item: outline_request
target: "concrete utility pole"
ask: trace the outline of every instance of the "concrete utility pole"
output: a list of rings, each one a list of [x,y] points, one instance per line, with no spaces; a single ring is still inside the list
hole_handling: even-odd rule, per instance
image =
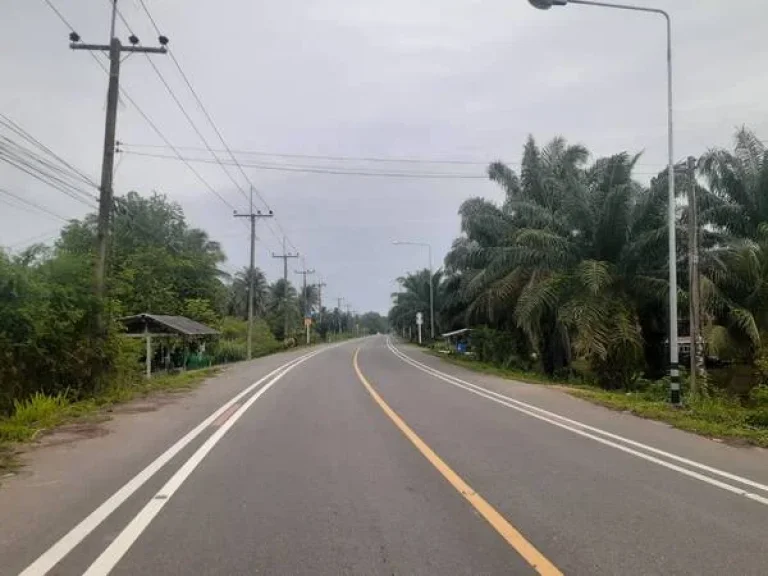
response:
[[[295,272],[303,276],[304,317],[304,321],[306,330],[306,342],[308,346],[311,342],[310,334],[311,334],[310,328],[311,326],[311,307],[309,304],[307,290],[307,275],[313,275],[316,271],[304,268],[303,270],[296,270]]]
[[[248,317],[247,340],[247,358],[252,359],[252,343],[253,321],[254,288],[255,264],[255,224],[257,219],[262,218],[270,218],[274,216],[271,210],[266,214],[262,214],[261,211],[253,212],[253,191],[251,188],[250,199],[250,209],[248,214],[242,214],[234,213],[235,218],[250,218],[250,260],[248,290]]]
[[[689,314],[690,318],[690,375],[691,383],[690,388],[692,397],[696,398],[700,394],[701,385],[706,377],[701,339],[701,325],[699,256],[698,219],[696,197],[696,184],[695,175],[696,161],[695,157],[688,157],[687,164],[689,181],[688,194],[688,220],[689,250],[690,302]],[[698,381],[701,376],[702,382]]]
[[[286,238],[283,236],[283,254],[278,254],[272,253],[272,258],[279,258],[283,260],[283,265],[284,271],[283,278],[287,289],[288,277],[288,260],[294,258],[299,258],[299,253],[292,254],[286,251]],[[288,338],[289,324],[289,319],[287,313],[284,313],[284,338]],[[283,297],[284,303],[284,310],[287,310],[287,290],[286,290]]]
[[[344,299],[343,297],[338,297],[337,300],[337,309],[339,313],[338,324],[338,332],[340,336],[342,333],[342,303]]]
[[[318,324],[322,323],[322,289],[328,285],[322,281],[316,285],[318,290]]]
[[[96,258],[94,272],[94,293],[100,305],[105,293],[105,276],[108,247],[110,217],[113,203],[113,183],[115,148],[115,140],[119,91],[120,58],[122,53],[166,53],[167,37],[159,36],[160,47],[138,47],[139,39],[133,35],[129,36],[130,46],[123,46],[115,34],[115,23],[117,12],[117,0],[113,0],[109,45],[86,44],[80,43],[80,37],[75,31],[70,34],[70,48],[74,50],[83,50],[107,52],[110,60],[105,129],[96,240]],[[96,327],[99,332],[103,332],[104,324],[100,307],[96,316]]]

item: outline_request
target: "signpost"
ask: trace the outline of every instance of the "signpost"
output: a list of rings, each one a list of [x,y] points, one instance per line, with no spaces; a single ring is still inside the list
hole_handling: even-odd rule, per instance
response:
[[[418,332],[418,342],[421,346],[422,342],[422,334],[423,316],[421,312],[417,312],[416,317],[416,321]]]

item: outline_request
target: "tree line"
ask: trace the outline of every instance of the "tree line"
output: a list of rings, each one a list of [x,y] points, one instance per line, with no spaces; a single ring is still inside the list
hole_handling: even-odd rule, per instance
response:
[[[525,144],[519,173],[499,161],[488,166],[488,177],[506,192],[501,205],[482,198],[470,198],[460,207],[461,233],[444,259],[444,267],[432,276],[425,270],[402,276],[388,317],[394,329],[401,330],[411,324],[416,311],[429,312],[429,281],[434,287],[438,331],[472,327],[475,354],[499,364],[566,377],[577,373],[607,388],[633,388],[641,378],[658,379],[665,374],[668,356],[668,175],[663,171],[646,186],[632,176],[641,155],[623,152],[591,161],[587,148],[556,138],[541,148],[531,136]],[[702,333],[709,362],[733,367],[716,373],[717,384],[743,392],[768,381],[768,150],[749,129],[738,130],[733,150],[713,148],[697,159],[693,176],[681,164],[675,172],[678,199],[676,215],[679,333],[688,335],[689,307],[689,249],[687,189],[694,187],[698,220]]]
[[[102,305],[93,299],[92,277],[96,214],[68,222],[52,246],[36,244],[15,255],[0,250],[0,413],[12,410],[14,403],[38,391],[51,395],[63,393],[76,398],[99,393],[102,388],[137,377],[142,350],[123,336],[119,318],[141,313],[182,315],[219,329],[223,336],[208,345],[206,352],[213,361],[244,360],[249,278],[248,268],[231,275],[221,270],[226,258],[221,246],[203,230],[189,226],[179,205],[156,193],[147,198],[133,191],[115,200],[106,284],[108,297],[104,307],[109,323],[106,337],[93,336],[93,312]],[[257,269],[254,276],[255,349],[258,354],[303,342],[303,313],[308,309],[315,320],[313,339],[325,340],[332,333],[363,333],[384,331],[376,314],[359,316],[319,306],[317,286],[308,286],[305,294],[281,278],[270,283],[262,271]]]

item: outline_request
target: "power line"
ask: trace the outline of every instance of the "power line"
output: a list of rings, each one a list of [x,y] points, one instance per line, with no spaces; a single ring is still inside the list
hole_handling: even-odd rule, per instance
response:
[[[50,0],[43,0],[59,18],[71,32],[75,32],[74,28],[62,14],[53,4]]]
[[[487,167],[493,162],[455,158],[449,159],[418,157],[351,156],[347,155],[327,155],[298,153],[276,152],[261,150],[252,150],[236,149],[231,151],[238,155],[325,161],[330,161],[356,163],[412,164],[419,165],[447,165]],[[126,147],[143,149],[164,149],[162,145],[123,143]],[[193,146],[177,146],[179,150],[206,152],[204,148]],[[636,163],[636,166],[657,168],[661,171],[667,168],[663,165]],[[521,168],[521,162],[498,160],[506,165],[517,168]],[[213,153],[223,154],[226,150],[214,149]]]
[[[484,174],[433,173],[422,172],[353,170],[317,167],[306,165],[255,163],[240,163],[241,166],[267,170],[291,172],[372,177],[431,179],[482,180],[487,180],[488,176]],[[146,153],[127,150],[122,150],[122,153],[138,156],[162,159],[177,159],[169,155]],[[202,158],[186,158],[186,161],[212,164],[218,161]]]
[[[59,156],[25,130],[18,124],[0,112],[0,116],[5,122],[0,123],[5,125],[28,141],[48,154],[57,160],[76,174],[86,183],[97,189],[98,187],[94,180],[89,177],[79,170],[74,166]]]
[[[250,186],[252,190],[262,202],[267,210],[272,211],[272,208],[253,183],[238,162],[211,115],[203,104],[201,99],[180,64],[173,51],[169,49],[169,55],[187,86],[195,99],[200,109],[224,146],[232,161],[236,165],[243,176]],[[161,34],[160,29],[148,8],[144,0],[139,0],[141,6],[146,14],[157,34]],[[275,222],[283,237],[287,237],[285,231],[277,218],[275,218]],[[295,249],[297,248],[288,237],[288,243]],[[268,223],[267,228],[279,239]]]
[[[56,238],[61,230],[55,229],[42,233],[7,246],[8,249],[15,249],[20,246],[30,245]]]
[[[24,198],[14,193],[0,187],[0,193],[12,198],[19,202],[49,215],[53,217],[66,223],[68,220],[64,217],[52,211],[47,208],[36,203],[30,200]]]
[[[207,140],[184,107],[157,66],[147,54],[147,59],[153,69],[173,100],[188,122],[204,144],[209,152],[218,160]],[[242,187],[231,175],[222,162],[217,162],[224,172],[240,192],[247,201],[248,197]]]
[[[188,162],[184,161],[181,155],[175,147],[170,142],[151,119],[127,92],[124,88],[120,87],[120,95],[129,102],[150,126],[153,130],[165,143],[168,147],[172,149],[179,158],[203,185],[221,201],[232,211],[237,210],[234,206],[222,197]],[[51,3],[50,0],[43,0],[49,5],[64,24],[72,31],[74,31],[73,27]],[[92,52],[87,51],[107,76],[109,76],[109,72],[102,61]]]
[[[166,144],[187,167],[203,185],[223,203],[233,211],[237,209],[216,191],[194,168],[191,164],[182,157],[180,153],[162,132],[152,120],[128,93],[123,87],[120,87],[120,93],[136,110],[149,125],[153,130]],[[109,74],[103,63],[91,52],[89,52],[95,59],[105,73]]]
[[[71,198],[80,202],[90,207],[96,207],[89,203],[80,196],[74,193],[63,185],[59,184],[60,180],[54,177],[36,171],[33,167],[29,167],[23,162],[18,161],[14,158],[0,152],[0,159],[44,183],[62,192]]]
[[[234,149],[235,154],[296,159],[323,160],[350,162],[395,163],[436,165],[444,164],[449,165],[488,166],[489,162],[453,159],[435,159],[408,157],[383,157],[361,156],[331,155],[324,155],[297,153],[272,152],[259,150],[242,150]],[[162,146],[142,144],[125,144],[135,148],[162,148]],[[191,146],[178,146],[180,150],[199,151],[204,151],[203,148]],[[509,162],[504,162],[505,164],[519,166],[519,163]],[[223,153],[225,150],[216,150],[217,153]]]

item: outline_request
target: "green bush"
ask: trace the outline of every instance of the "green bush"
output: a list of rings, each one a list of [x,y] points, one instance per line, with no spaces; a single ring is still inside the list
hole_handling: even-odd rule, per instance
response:
[[[747,416],[746,421],[748,425],[759,428],[768,428],[768,408],[763,408],[753,411]]]
[[[245,340],[247,336],[247,323],[248,322],[235,317],[229,316],[222,319],[220,323],[220,330],[222,339],[227,340]]]
[[[768,408],[768,385],[762,384],[753,388],[750,392],[750,400],[755,406],[760,407],[764,407]]]
[[[37,392],[24,400],[14,400],[12,414],[7,418],[0,420],[0,441],[22,441],[30,439],[38,430],[50,428],[62,422],[67,416],[70,403],[65,394],[61,393],[55,396],[48,396],[41,392]]]
[[[471,331],[471,349],[477,359],[483,362],[491,363],[506,369],[530,370],[532,366],[532,361],[525,344],[525,340],[516,332],[505,330],[496,330],[483,326]]]
[[[237,340],[221,340],[212,347],[211,355],[214,364],[220,364],[241,361],[247,359],[247,346],[245,342]]]

